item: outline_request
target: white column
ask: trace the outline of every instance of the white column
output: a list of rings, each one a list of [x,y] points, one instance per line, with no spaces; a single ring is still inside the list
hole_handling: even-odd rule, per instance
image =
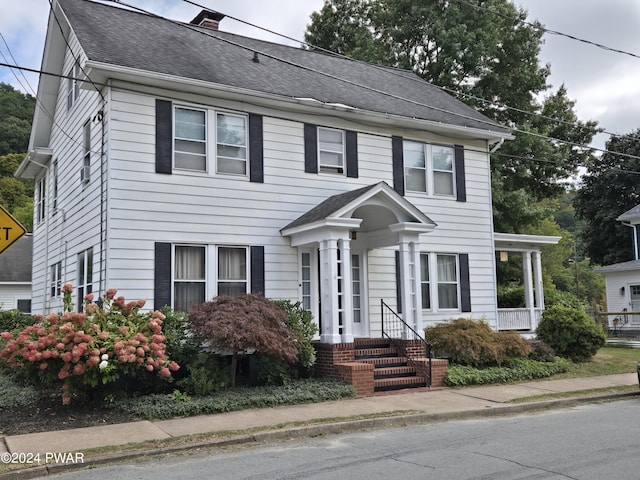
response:
[[[321,295],[322,321],[322,332],[320,332],[321,342],[335,344],[341,342],[339,331],[338,288],[338,282],[337,261],[338,257],[337,244],[337,240],[322,240],[320,243],[320,267]]]
[[[399,246],[399,259],[401,290],[401,303],[402,315],[405,323],[409,325],[414,325],[414,318],[413,318],[415,310],[413,307],[412,296],[413,296],[411,280],[410,264],[410,256],[409,243],[405,241],[402,241]],[[407,332],[404,332],[404,337],[407,338]]]
[[[544,296],[543,283],[541,259],[541,252],[536,250],[533,254],[534,263],[533,261],[534,274],[535,294],[536,301],[535,305],[541,312],[544,308]],[[538,322],[538,317],[534,308],[533,315],[532,326],[532,330],[536,330]]]
[[[535,310],[533,290],[532,271],[532,265],[531,252],[526,250],[523,254],[523,276],[525,303],[526,308],[529,310],[530,321],[529,325],[533,329],[535,321]]]
[[[417,333],[423,336],[422,311],[421,278],[420,259],[420,251],[417,242],[411,242],[410,245],[413,267],[413,289],[412,287],[413,295],[413,303],[414,307],[413,320],[414,322],[413,327]]]
[[[350,243],[350,239],[340,239],[339,243],[342,265],[342,333],[341,337],[343,343],[350,343],[354,341],[353,330],[353,307],[352,284],[351,256]]]

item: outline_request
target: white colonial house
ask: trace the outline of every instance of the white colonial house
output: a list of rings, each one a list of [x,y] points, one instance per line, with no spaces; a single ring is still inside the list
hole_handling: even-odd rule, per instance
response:
[[[607,310],[613,314],[608,316],[609,329],[621,332],[630,331],[637,333],[640,329],[640,313],[630,313],[634,312],[640,312],[640,204],[621,215],[616,219],[633,230],[630,230],[632,242],[631,242],[634,260],[601,267],[595,270],[604,274],[606,287]]]
[[[463,316],[485,320],[493,327],[533,331],[543,305],[539,247],[558,238],[493,234],[489,154],[511,136],[510,131],[409,72],[375,66],[326,54],[226,33],[217,28],[224,15],[205,10],[187,24],[88,0],[54,0],[44,50],[41,76],[29,152],[16,174],[37,180],[34,223],[33,312],[47,312],[61,309],[60,283],[73,282],[79,300],[86,293],[115,288],[128,299],[146,298],[150,307],[183,309],[218,295],[260,292],[269,298],[301,301],[319,324],[318,342],[335,352],[359,339],[382,336],[384,310],[394,312],[419,333],[428,325]],[[500,314],[496,299],[496,250],[523,251],[528,308]]]

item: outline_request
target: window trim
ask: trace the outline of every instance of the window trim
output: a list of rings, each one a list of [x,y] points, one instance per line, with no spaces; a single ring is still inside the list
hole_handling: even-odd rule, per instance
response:
[[[346,175],[346,130],[321,126],[317,126],[317,147],[318,169],[318,173],[325,173],[344,176]],[[321,131],[331,131],[340,133],[341,139],[341,151],[324,149],[321,148],[322,141],[321,140]],[[339,166],[322,163],[322,153],[340,154],[341,159],[341,165]]]
[[[91,119],[89,119],[83,124],[82,131],[82,139],[83,151],[81,173],[81,182],[84,184],[88,184],[90,180],[91,164]]]
[[[77,279],[77,306],[78,312],[82,312],[84,305],[84,297],[93,292],[94,261],[93,256],[93,246],[79,252],[76,258],[77,264],[77,273],[76,277]],[[81,258],[82,260],[83,269],[81,271]],[[88,268],[89,264],[92,268]]]
[[[210,139],[209,130],[210,126],[209,115],[209,110],[205,108],[181,104],[172,104],[172,171],[195,173],[208,173],[209,169],[209,137]],[[178,119],[177,110],[187,110],[204,113],[204,135],[205,137],[203,141],[191,139],[184,137],[177,137],[176,133],[177,117]],[[183,141],[204,144],[204,151],[205,169],[196,169],[177,166],[176,161],[176,153],[192,153],[180,151],[176,148],[176,141]]]
[[[420,257],[426,256],[428,264],[429,282],[424,282],[421,275],[421,288],[425,283],[429,285],[429,295],[431,302],[431,308],[423,308],[423,311],[431,313],[446,312],[462,312],[462,284],[460,260],[460,254],[456,253],[440,252],[421,252]],[[455,267],[456,281],[441,281],[438,274],[438,257],[455,257]],[[439,288],[442,284],[447,285],[456,285],[456,307],[441,307],[440,303]],[[435,257],[435,262],[431,261]]]
[[[49,290],[51,299],[61,298],[62,294],[61,290],[62,288],[62,262],[60,261],[50,265],[50,286]]]
[[[221,175],[228,175],[238,177],[248,177],[249,173],[250,165],[249,161],[250,151],[249,120],[249,115],[241,113],[233,112],[222,110],[213,109],[212,113],[215,117],[215,132],[213,148],[215,149],[215,162],[216,164],[215,173]],[[231,117],[242,118],[244,123],[244,147],[230,144],[222,144],[218,140],[218,116],[223,115]],[[220,145],[244,148],[245,150],[244,167],[244,173],[225,172],[220,170],[219,165],[219,147]],[[235,159],[228,157],[223,157],[238,161],[242,159]]]
[[[171,245],[171,304],[172,308],[176,308],[176,283],[204,283],[204,300],[208,299],[209,270],[208,245],[204,244],[197,244],[175,243]],[[196,248],[202,248],[204,251],[204,264],[203,268],[204,274],[204,279],[184,279],[178,280],[176,277],[176,262],[177,258],[176,249],[181,247]]]
[[[46,177],[42,176],[36,183],[36,191],[37,197],[35,205],[35,217],[36,224],[41,224],[46,218]]]
[[[240,245],[229,245],[221,244],[219,245],[215,245],[215,255],[216,273],[213,288],[215,295],[220,295],[220,285],[221,281],[220,274],[220,249],[240,249],[244,250],[245,256],[245,276],[244,280],[224,279],[224,283],[244,283],[245,287],[244,292],[245,294],[250,292],[251,280],[251,259],[249,253],[249,247]]]
[[[423,148],[423,153],[425,161],[424,168],[407,166],[406,158],[404,158],[403,173],[403,184],[405,192],[410,193],[421,194],[434,197],[456,199],[457,195],[456,162],[456,150],[454,145],[438,143],[431,143],[410,139],[402,138],[402,147],[403,157],[406,157],[404,148],[406,143],[421,144]],[[443,170],[435,168],[433,156],[433,146],[447,148],[451,150],[451,170]],[[407,177],[408,179],[407,170],[424,170],[425,174],[425,191],[419,190],[411,190],[408,186]],[[436,193],[436,182],[435,177],[438,172],[446,173],[451,175],[451,194],[445,193]]]
[[[71,110],[71,109],[76,103],[79,97],[80,91],[79,80],[78,80],[80,73],[80,66],[77,61],[74,60],[74,64],[73,65],[68,72],[67,79],[67,92],[66,96],[67,104],[67,110]]]

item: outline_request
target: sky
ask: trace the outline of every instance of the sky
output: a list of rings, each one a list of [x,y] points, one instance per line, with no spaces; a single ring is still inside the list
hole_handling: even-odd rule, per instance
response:
[[[551,92],[564,84],[567,89],[569,98],[576,102],[575,110],[581,121],[595,120],[606,131],[622,134],[635,132],[640,126],[640,1],[630,0],[512,0],[516,5],[528,11],[528,21],[538,20],[548,29],[625,52],[619,53],[559,35],[545,34],[543,47],[539,59],[542,64],[551,64]],[[36,69],[40,68],[50,0],[0,0],[0,62]],[[196,0],[195,3],[292,38],[302,40],[312,12],[322,9],[325,0]],[[200,8],[181,0],[120,0],[124,2],[175,20],[189,21],[199,13]],[[25,72],[26,80],[19,71],[0,66],[0,82],[8,83],[23,92],[36,95],[38,75]],[[221,23],[220,30],[282,43],[299,44],[270,34],[227,17]],[[594,147],[604,149],[608,135],[600,134],[593,143]]]

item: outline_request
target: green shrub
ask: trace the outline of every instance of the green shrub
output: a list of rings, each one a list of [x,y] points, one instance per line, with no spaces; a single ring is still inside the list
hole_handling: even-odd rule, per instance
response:
[[[23,313],[16,309],[10,310],[0,310],[0,332],[8,331],[11,332],[17,332],[35,323],[33,316]]]
[[[461,365],[454,365],[450,366],[444,380],[444,385],[455,387],[461,387],[473,385],[504,383],[511,383],[521,381],[548,377],[560,373],[566,372],[571,364],[566,360],[560,358],[553,362],[539,362],[528,359],[513,359],[508,362],[508,366],[498,367],[490,367],[482,369]]]
[[[521,286],[515,287],[500,285],[497,288],[497,300],[499,308],[521,308],[525,307],[524,291],[524,287]]]
[[[447,323],[442,323],[425,329],[426,340],[433,345],[435,355],[448,358],[452,364],[479,366],[500,365],[508,359],[516,357],[526,357],[530,352],[530,348],[517,332],[494,332],[486,322],[460,318]]]
[[[313,338],[317,331],[317,327],[313,322],[313,317],[310,312],[302,308],[301,302],[293,302],[286,300],[276,300],[275,303],[285,309],[287,314],[286,325],[298,335],[296,346],[298,351],[297,363],[308,370],[315,364],[316,358],[316,351],[312,344]]]
[[[0,409],[5,408],[26,407],[32,405],[40,398],[40,394],[33,386],[23,385],[17,381],[11,375],[0,375]]]
[[[230,365],[224,358],[212,353],[206,352],[201,352],[191,359],[187,365],[188,375],[177,382],[178,386],[186,392],[192,395],[201,396],[208,395],[226,388],[230,387]]]
[[[602,328],[583,311],[571,308],[556,305],[545,310],[536,332],[538,338],[552,347],[558,355],[579,362],[589,360],[606,343],[606,336]]]
[[[234,388],[219,392],[212,396],[206,396],[183,399],[176,401],[174,394],[154,395],[148,395],[137,398],[118,399],[110,406],[146,419],[166,419],[178,416],[189,416],[219,413],[254,408],[261,408],[336,400],[354,397],[355,392],[352,386],[336,380],[326,379],[304,379],[282,386]]]
[[[551,346],[544,342],[538,339],[528,339],[527,342],[531,348],[531,352],[529,355],[530,359],[542,362],[551,362],[555,361],[555,352]]]

